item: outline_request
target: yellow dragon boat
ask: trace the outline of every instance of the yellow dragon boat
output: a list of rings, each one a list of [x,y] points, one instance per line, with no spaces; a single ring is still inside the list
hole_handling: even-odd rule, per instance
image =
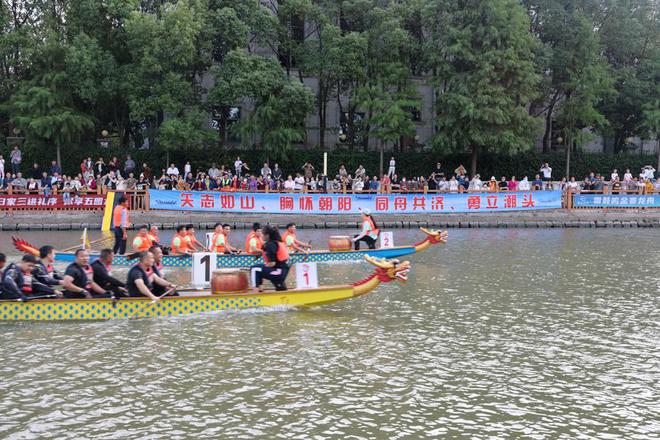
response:
[[[8,300],[0,301],[0,321],[51,321],[123,319],[165,317],[191,315],[221,311],[281,306],[296,307],[308,307],[317,306],[366,295],[384,282],[399,281],[406,282],[410,266],[409,261],[388,260],[367,256],[364,259],[375,266],[374,272],[367,278],[347,285],[325,286],[314,289],[293,289],[285,291],[267,291],[260,293],[241,292],[212,294],[208,292],[167,297],[154,302],[147,298],[123,298],[117,301],[110,299],[36,299],[25,302]]]

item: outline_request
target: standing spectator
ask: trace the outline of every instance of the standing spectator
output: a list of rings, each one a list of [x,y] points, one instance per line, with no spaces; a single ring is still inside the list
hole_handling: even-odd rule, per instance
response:
[[[311,179],[313,175],[314,168],[312,164],[308,161],[302,166],[303,171],[304,169],[304,174],[306,179]]]
[[[278,163],[275,163],[272,172],[272,176],[275,181],[281,181],[282,179],[282,171],[279,167]]]
[[[234,166],[236,175],[240,178],[242,175],[243,166],[243,162],[238,155],[237,158],[235,162],[234,161]]]
[[[130,174],[135,172],[136,168],[136,164],[134,160],[132,159],[131,155],[127,155],[126,162],[125,160],[124,167],[124,174],[125,176],[129,176]]]
[[[217,167],[215,163],[214,162],[209,170],[208,169],[208,174],[211,179],[216,179],[220,177],[221,173],[219,169]]]
[[[341,164],[338,171],[338,175],[340,180],[343,178],[347,178],[348,174],[344,164]]]
[[[548,163],[544,163],[540,170],[542,174],[542,179],[546,187],[548,183],[552,181],[552,169],[549,165]]]
[[[458,176],[462,176],[466,175],[467,172],[465,168],[462,164],[458,164],[460,165],[454,170],[454,174],[458,177]]]
[[[366,175],[366,171],[364,167],[360,164],[358,168],[355,173],[355,178],[356,180],[360,179],[360,180]]]
[[[519,182],[518,189],[520,191],[528,191],[531,189],[530,184],[530,183],[527,176],[524,176],[522,180]]]
[[[5,160],[3,156],[1,154],[0,157],[0,180],[4,179],[5,177]]]
[[[611,174],[610,182],[614,182],[619,180],[619,177],[617,169],[614,169],[612,173]]]
[[[396,163],[394,157],[391,157],[390,161],[389,162],[389,167],[387,175],[387,177],[391,177],[395,175],[396,173]]]
[[[379,190],[380,184],[378,180],[377,176],[373,176],[373,179],[370,181],[369,186],[369,190],[373,192],[377,192]]]
[[[140,176],[141,180],[143,178],[145,181],[150,182],[153,176],[153,173],[147,163],[143,163],[142,168],[142,172]]]
[[[518,189],[518,183],[515,176],[512,176],[510,181],[508,183],[508,190],[511,191],[517,191]]]
[[[13,174],[17,174],[20,170],[20,166],[22,162],[22,153],[18,146],[17,147],[16,145],[10,154],[10,160]]]
[[[126,189],[131,191],[136,189],[137,181],[138,180],[134,178],[134,172],[133,174],[132,172],[128,174],[128,178],[126,180]]]
[[[179,170],[178,169],[175,165],[173,162],[167,170],[166,174],[169,176],[173,176],[176,178],[178,178],[179,174]]]
[[[119,175],[120,165],[119,167],[119,162],[117,158],[118,157],[113,157],[111,161],[109,162],[108,166],[108,170],[114,172],[115,172],[116,175]]]
[[[262,179],[266,179],[272,172],[271,168],[269,167],[267,162],[266,161],[263,165],[263,166],[260,171]]]
[[[643,167],[640,176],[643,179],[647,179],[651,181],[655,180],[654,179],[654,174],[656,170],[656,169],[649,165]]]
[[[440,178],[445,177],[445,174],[442,168],[442,165],[440,161],[439,160],[436,164],[436,168],[434,172],[437,177]]]
[[[51,165],[49,171],[50,175],[54,175],[56,173],[61,175],[62,173],[62,171],[60,165],[56,162],[58,161],[53,160],[51,163]]]
[[[100,158],[95,162],[95,172],[98,176],[99,175],[105,176],[108,172],[107,166],[102,157],[98,157]]]
[[[49,196],[52,191],[52,181],[50,177],[48,176],[47,172],[43,171],[41,179],[40,184],[41,189],[43,190],[43,194],[47,197]]]
[[[623,184],[624,190],[628,190],[633,189],[633,183],[632,185],[633,177],[629,169],[626,169],[624,176]]]
[[[192,173],[191,163],[188,161],[187,161],[184,166],[184,176],[187,176]]]
[[[128,200],[124,196],[120,196],[118,202],[113,211],[113,217],[115,242],[113,248],[113,252],[120,255],[124,254],[126,249],[127,235],[127,228],[130,226],[129,219]]]
[[[296,177],[294,180],[294,190],[297,191],[302,191],[303,187],[305,183],[305,180],[300,173],[296,173]]]
[[[22,177],[22,173],[18,172],[17,174],[16,172],[16,177],[12,182],[12,188],[17,192],[24,192],[27,186],[27,180]]]
[[[32,168],[30,177],[36,180],[38,180],[41,178],[41,174],[42,172],[40,166],[36,163],[34,163]]]

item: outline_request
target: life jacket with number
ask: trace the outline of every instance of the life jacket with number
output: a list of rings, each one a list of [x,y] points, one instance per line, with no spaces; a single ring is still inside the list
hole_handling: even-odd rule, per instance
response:
[[[258,237],[255,231],[251,231],[248,235],[245,242],[245,251],[249,253],[251,252],[250,247],[250,243],[252,239],[256,239],[256,245],[257,251],[261,251],[263,248],[263,244],[264,244],[262,239]]]
[[[278,242],[278,249],[276,255],[276,263],[279,262],[285,262],[289,260],[289,252],[287,246],[282,242]],[[265,251],[262,254],[263,258],[266,263],[270,263],[270,262]]]
[[[294,246],[297,240],[296,235],[295,233],[289,232],[287,229],[282,235],[282,243],[284,243],[289,251],[292,252],[296,249]],[[287,239],[291,236],[293,240],[292,240],[290,245],[287,245]]]
[[[216,244],[221,233],[224,237],[224,232],[220,231],[222,232],[215,232],[212,236],[210,246],[210,251],[213,252],[220,253],[224,253],[225,251],[225,245],[218,245]],[[226,235],[224,238],[224,243],[226,244],[227,242]]]

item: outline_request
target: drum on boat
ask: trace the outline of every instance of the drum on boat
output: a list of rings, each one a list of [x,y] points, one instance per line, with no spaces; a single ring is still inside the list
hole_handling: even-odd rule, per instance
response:
[[[350,251],[352,247],[352,242],[348,236],[330,236],[328,243],[329,250],[334,252],[345,251]]]
[[[211,290],[213,294],[231,292],[248,291],[249,283],[249,278],[248,271],[239,269],[217,269],[212,272],[211,285]]]

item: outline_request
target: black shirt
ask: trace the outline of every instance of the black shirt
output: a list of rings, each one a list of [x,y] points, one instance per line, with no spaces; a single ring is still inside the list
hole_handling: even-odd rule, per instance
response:
[[[68,266],[65,272],[65,276],[71,276],[73,279],[73,284],[77,287],[87,290],[91,290],[91,280],[88,278],[87,273],[79,264],[74,262]],[[72,293],[77,293],[76,291]]]
[[[119,287],[125,287],[125,283],[122,282],[111,276],[106,266],[99,260],[95,260],[91,265],[93,270],[94,278],[95,282],[102,288],[106,290],[112,290]]]
[[[32,275],[40,282],[46,285],[58,285],[60,280],[62,280],[62,276],[59,275],[52,267],[48,267],[40,260],[35,266],[33,270]]]
[[[276,262],[275,267],[280,268],[284,268],[288,267],[287,262],[285,261],[277,261],[277,254],[279,247],[279,243],[271,240],[265,243],[263,248],[263,252],[264,252],[269,262]]]
[[[148,275],[145,271],[140,265],[135,265],[137,266],[132,267],[128,273],[128,276],[126,286],[128,290],[129,295],[133,297],[140,297],[144,296],[135,284],[135,280],[142,279],[145,285],[149,290],[153,289]]]

